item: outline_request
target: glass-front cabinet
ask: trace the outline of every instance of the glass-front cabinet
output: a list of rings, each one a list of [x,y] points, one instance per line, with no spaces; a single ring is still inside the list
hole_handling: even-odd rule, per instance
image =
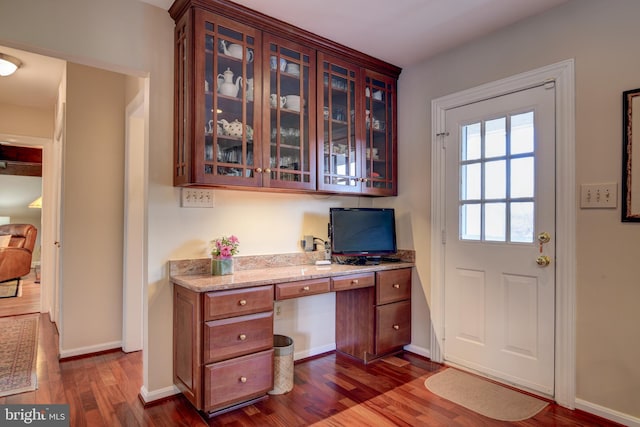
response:
[[[319,61],[318,93],[321,94],[322,117],[318,116],[318,139],[319,155],[322,160],[319,170],[318,179],[318,189],[340,192],[359,192],[362,184],[362,166],[361,162],[362,142],[358,139],[361,134],[357,129],[360,99],[357,95],[360,78],[360,68],[343,60],[320,54]]]
[[[395,131],[396,127],[395,118],[396,83],[394,79],[371,71],[365,71],[365,135],[364,142],[365,150],[364,185],[363,192],[374,195],[397,195],[396,144]]]
[[[396,82],[401,69],[281,22],[223,1],[210,0],[206,3],[192,0],[176,0],[169,10],[175,23],[174,186],[208,186],[380,196],[397,195],[396,102]]]
[[[318,135],[319,157],[322,161],[318,175],[319,189],[342,193],[353,193],[384,196],[397,195],[397,187],[395,121],[396,83],[393,78],[361,68],[337,58],[319,54],[318,93],[322,94],[321,101],[323,116],[318,118]]]
[[[263,173],[265,177],[264,186],[279,188],[314,190],[316,185],[315,121],[316,101],[313,83],[315,68],[315,51],[277,37],[264,34],[263,69],[269,71],[264,73],[263,91],[264,107],[264,142],[263,154],[264,162]]]

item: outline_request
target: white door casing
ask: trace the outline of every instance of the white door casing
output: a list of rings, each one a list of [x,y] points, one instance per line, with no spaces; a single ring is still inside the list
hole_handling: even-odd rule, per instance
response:
[[[556,173],[556,218],[555,249],[556,253],[555,326],[555,401],[562,406],[574,409],[575,397],[575,218],[575,116],[574,61],[571,59],[437,99],[432,100],[432,165],[431,210],[431,317],[433,330],[430,354],[433,361],[443,362],[444,314],[445,303],[444,294],[445,256],[441,237],[445,226],[445,154],[442,148],[443,137],[446,131],[445,124],[446,111],[464,105],[541,85],[550,82],[555,82],[556,138],[556,170],[562,173]]]
[[[445,222],[445,336],[443,352],[445,361],[551,397],[554,392],[554,303],[555,237],[554,84],[550,83],[447,110],[446,115],[447,135],[443,137],[446,155],[445,172],[446,193]],[[552,239],[541,245],[535,237],[544,230]],[[553,261],[544,267],[537,266],[537,258],[542,255]]]

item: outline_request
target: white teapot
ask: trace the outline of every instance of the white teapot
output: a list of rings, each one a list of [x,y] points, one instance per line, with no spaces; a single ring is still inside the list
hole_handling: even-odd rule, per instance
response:
[[[238,59],[243,59],[243,49],[242,45],[233,43],[229,44],[226,40],[221,40],[220,45],[224,54]],[[247,62],[253,62],[253,51],[247,47]]]
[[[224,73],[217,76],[219,83],[221,77],[223,83],[219,84],[218,91],[220,94],[232,97],[236,97],[242,84],[242,78],[240,75],[236,80],[234,84],[233,79],[234,73],[228,68]]]
[[[247,134],[247,139],[253,139],[253,130],[251,126],[245,125],[237,119],[230,123],[226,119],[222,119],[217,122],[222,125],[222,129],[223,128],[226,135],[234,137],[241,138],[245,129]]]

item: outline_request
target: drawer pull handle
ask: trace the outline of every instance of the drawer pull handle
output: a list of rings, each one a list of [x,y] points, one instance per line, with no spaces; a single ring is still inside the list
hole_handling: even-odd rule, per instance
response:
[[[246,334],[241,334],[238,336],[239,340],[243,341],[246,340],[247,337]]]
[[[398,330],[400,329],[399,325],[395,324],[394,326],[393,324],[393,328],[394,330]]]
[[[239,305],[241,306],[245,306],[247,303],[247,301],[243,299],[239,301]]]
[[[247,378],[243,376],[242,375],[239,379],[239,380],[241,383],[245,383],[247,382]]]
[[[352,285],[357,285],[358,283],[358,279],[353,279],[351,282]]]
[[[394,284],[392,285],[394,289],[399,289],[400,287],[400,285],[396,283],[397,284]]]
[[[301,289],[304,291],[308,291],[310,290],[309,286],[305,286]]]

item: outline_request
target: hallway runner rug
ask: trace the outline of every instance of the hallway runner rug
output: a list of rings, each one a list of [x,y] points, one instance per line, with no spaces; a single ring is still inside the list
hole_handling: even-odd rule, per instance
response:
[[[35,390],[37,386],[36,370],[38,327],[39,314],[28,314],[30,315],[13,316],[0,318],[0,361],[0,397]]]
[[[452,368],[448,368],[431,376],[425,380],[425,385],[428,390],[439,396],[482,415],[498,420],[511,422],[524,420],[535,415],[548,405],[548,403],[529,395],[504,387],[479,377]]]

